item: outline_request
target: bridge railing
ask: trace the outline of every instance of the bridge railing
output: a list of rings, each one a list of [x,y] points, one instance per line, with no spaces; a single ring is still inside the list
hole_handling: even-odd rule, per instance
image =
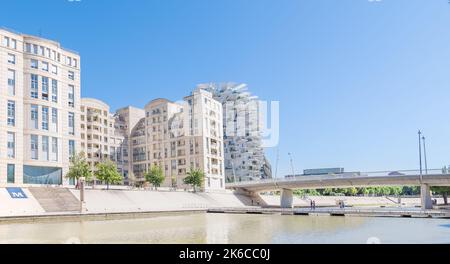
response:
[[[341,174],[310,175],[294,175],[296,176],[289,175],[284,178],[277,178],[260,180],[246,181],[240,181],[227,183],[228,186],[232,186],[236,184],[240,185],[251,184],[255,184],[284,183],[293,181],[304,180],[317,180],[340,179],[344,178],[346,179],[366,177],[395,177],[416,176],[421,174],[420,170],[397,170],[395,171],[382,171],[360,172],[345,172]],[[422,174],[424,178],[428,175],[439,175],[450,174],[450,171],[445,171],[441,169],[430,169],[426,170],[422,170]]]

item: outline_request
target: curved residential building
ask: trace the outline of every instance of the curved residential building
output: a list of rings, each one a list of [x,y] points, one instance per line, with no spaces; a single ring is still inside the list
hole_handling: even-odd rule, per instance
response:
[[[80,121],[80,58],[77,53],[63,48],[57,42],[33,36],[25,35],[0,28],[0,185],[38,185],[43,184],[56,185],[69,184],[68,180],[63,177],[68,171],[70,158],[80,147],[80,132],[77,125]]]
[[[205,173],[204,186],[205,191],[216,190],[221,190],[225,188],[224,173],[222,115],[222,107],[220,103],[212,98],[211,93],[201,90],[196,90],[182,102],[174,102],[164,99],[157,99],[150,102],[145,106],[145,117],[136,122],[130,134],[132,156],[131,160],[134,175],[138,181],[144,182],[144,174],[154,165],[161,167],[165,176],[164,187],[191,188],[182,182],[191,168],[199,169]]]
[[[109,105],[99,100],[91,98],[81,98],[81,122],[80,126],[81,140],[81,149],[86,155],[87,160],[92,169],[95,170],[95,166],[104,159],[109,159],[117,163],[122,162],[122,152],[121,147],[124,137],[115,132],[115,116],[111,114]],[[121,173],[123,176],[123,171],[119,170]]]

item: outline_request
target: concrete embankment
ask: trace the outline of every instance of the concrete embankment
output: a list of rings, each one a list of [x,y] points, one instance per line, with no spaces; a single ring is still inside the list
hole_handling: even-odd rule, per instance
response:
[[[251,204],[251,198],[233,193],[228,191],[221,193],[193,193],[187,192],[153,191],[113,190],[91,190],[89,189],[85,191],[85,214],[137,213],[142,212],[156,212],[189,211],[203,210],[214,207],[244,207]],[[52,188],[20,188],[21,193],[12,194],[11,191],[4,188],[0,188],[0,217],[29,216],[35,216],[68,215],[79,212],[78,207],[74,205],[74,200],[79,202],[80,191],[74,189]]]
[[[217,193],[199,193],[168,191],[118,190],[93,190],[88,188],[85,192],[85,210],[80,215],[79,204],[80,191],[75,189],[53,188],[20,188],[21,193],[13,193],[19,191],[0,187],[0,220],[10,219],[25,219],[38,220],[47,218],[70,219],[84,217],[107,219],[125,217],[134,217],[167,213],[206,212],[210,209],[219,208],[232,208],[242,210],[258,208],[258,205],[265,208],[275,208],[280,206],[280,196],[263,195],[259,197],[250,197],[228,191]],[[315,201],[317,207],[335,207],[337,201],[344,200],[346,205],[350,207],[397,207],[401,204],[396,203],[397,198],[381,197],[311,197],[303,198],[295,197],[293,206],[302,208],[309,207],[311,199]],[[406,207],[414,207],[420,204],[420,198],[403,198],[400,203]],[[438,202],[442,202],[439,198]]]

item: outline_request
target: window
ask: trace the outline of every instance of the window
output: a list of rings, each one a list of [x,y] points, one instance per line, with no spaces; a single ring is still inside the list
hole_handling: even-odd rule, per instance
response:
[[[3,42],[4,46],[9,47],[9,39],[10,41],[9,37],[4,37],[4,41]]]
[[[49,99],[49,78],[47,77],[42,77],[42,99],[48,101]]]
[[[7,167],[7,183],[12,184],[16,183],[15,182],[15,165],[13,164],[8,164]]]
[[[69,134],[71,135],[75,135],[75,122],[74,117],[75,119],[74,113],[70,112],[69,111],[68,118]]]
[[[54,108],[52,108],[52,130],[53,132],[57,132],[58,130],[58,109]]]
[[[38,160],[38,136],[36,135],[31,135],[31,153],[31,159],[36,160]]]
[[[8,69],[8,95],[10,96],[14,96],[15,94],[15,71],[13,70]]]
[[[78,67],[78,63],[77,59],[73,59],[75,69],[76,68]]]
[[[39,62],[37,61],[39,60],[31,59],[31,68],[36,69],[38,69]]]
[[[31,53],[31,44],[30,43],[26,43],[25,48],[26,46],[26,51],[27,53]]]
[[[8,101],[8,111],[7,124],[10,126],[15,126],[15,101]]]
[[[49,159],[49,137],[47,136],[43,136],[42,139],[42,155],[44,160],[48,161]]]
[[[33,53],[37,55],[38,53],[38,45],[33,44]]]
[[[52,73],[54,74],[58,74],[58,67],[56,65],[52,65]]]
[[[52,161],[58,161],[58,139],[53,137],[52,140]]]
[[[69,157],[72,158],[74,157],[76,152],[75,151],[75,141],[73,140],[69,140]]]
[[[49,63],[45,62],[42,62],[42,70],[47,71],[48,73],[49,69]]]
[[[51,56],[51,50],[48,48],[46,48],[46,57],[50,58]]]
[[[39,54],[43,56],[45,56],[45,48],[42,46],[40,46],[40,51],[39,49],[40,53]]]
[[[12,39],[11,42],[11,48],[13,49],[17,49],[17,41],[14,39]]]
[[[73,71],[69,71],[68,74],[68,78],[72,80],[76,79],[75,78],[74,73]]]
[[[57,80],[52,79],[52,102],[58,103],[56,102],[58,102],[58,84]]]
[[[33,98],[37,99],[38,97],[38,75],[36,75],[32,74],[31,77],[31,98]]]
[[[31,125],[32,125],[34,129],[38,129],[38,106],[36,105],[31,105]]]
[[[8,158],[15,158],[15,134],[11,132],[8,132],[7,139],[7,152]]]
[[[48,122],[49,118],[49,108],[47,107],[42,107],[42,128],[43,130],[47,130],[47,131],[49,130],[49,126]]]
[[[23,184],[47,185],[62,185],[63,174],[62,173],[62,168],[54,167],[33,166],[23,165]]]
[[[73,85],[69,85],[68,101],[69,107],[75,108],[73,107],[75,107],[74,102],[75,104],[74,97],[74,87]]]
[[[11,54],[8,54],[8,63],[13,64],[17,63],[16,62],[16,60],[15,55]]]

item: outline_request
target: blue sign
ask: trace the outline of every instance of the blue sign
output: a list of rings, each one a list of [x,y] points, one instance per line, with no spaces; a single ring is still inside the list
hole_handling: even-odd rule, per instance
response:
[[[26,199],[28,198],[21,188],[6,188],[12,199]]]

